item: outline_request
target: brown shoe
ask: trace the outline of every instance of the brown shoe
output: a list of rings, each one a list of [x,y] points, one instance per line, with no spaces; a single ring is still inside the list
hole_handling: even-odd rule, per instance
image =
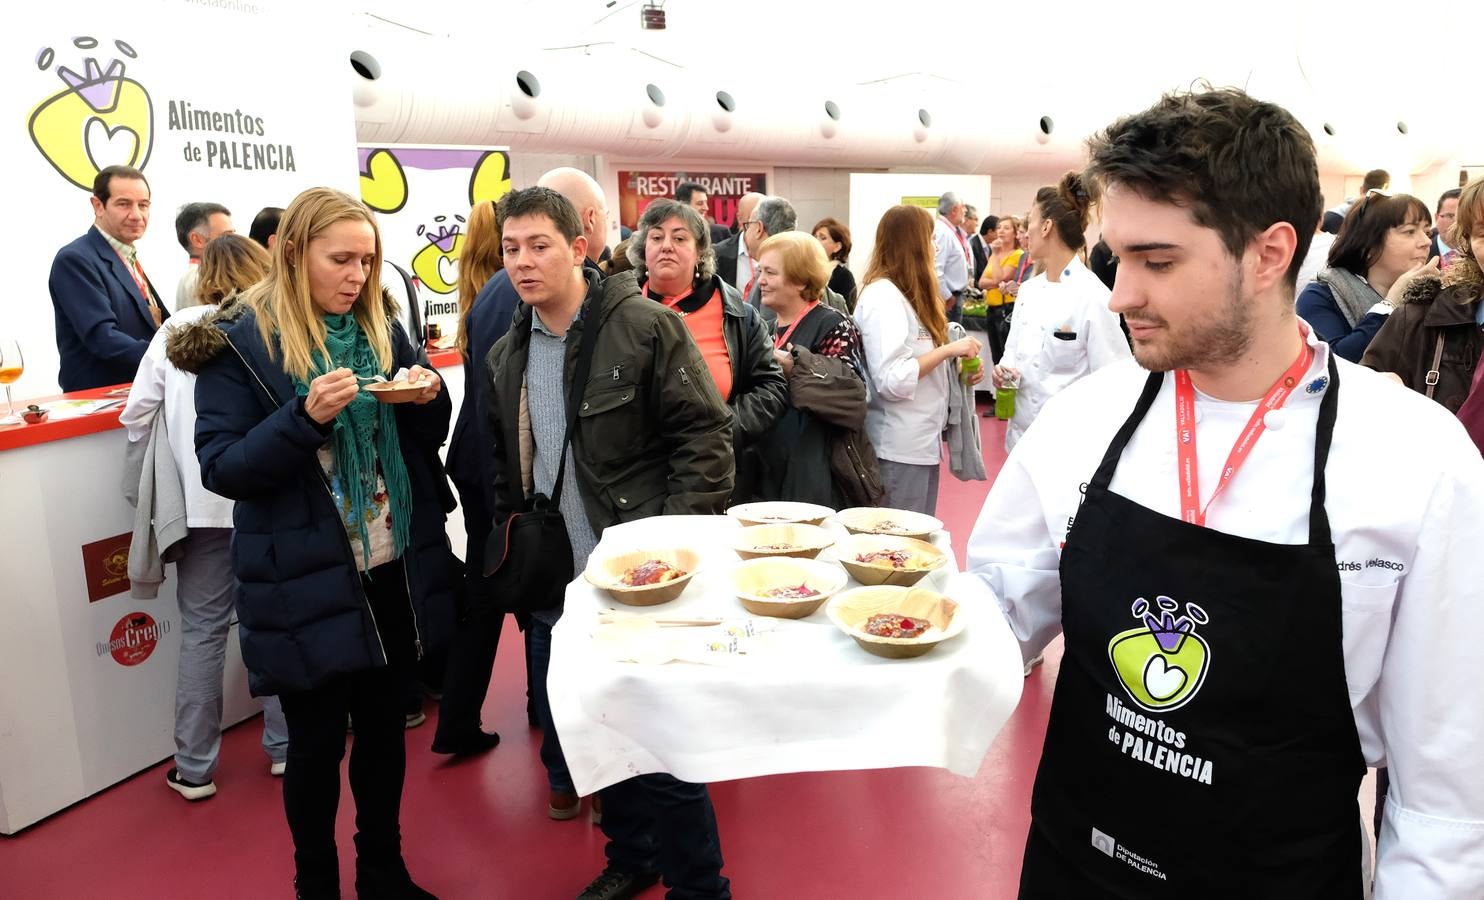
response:
[[[579,815],[581,806],[580,798],[573,792],[552,790],[549,794],[549,801],[548,814],[552,820],[563,821],[572,819]]]
[[[590,816],[590,823],[595,826],[600,826],[603,818],[603,806],[601,796],[595,793],[592,797]]]

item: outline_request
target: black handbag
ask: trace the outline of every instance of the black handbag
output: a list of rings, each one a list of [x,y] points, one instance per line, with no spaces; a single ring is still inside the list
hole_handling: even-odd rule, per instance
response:
[[[588,378],[598,330],[597,314],[594,310],[590,329],[584,329],[569,400],[567,423],[556,480],[550,498],[538,492],[526,500],[522,509],[495,523],[485,546],[485,574],[494,597],[505,611],[522,614],[559,608],[562,604],[566,587],[574,577],[571,543],[560,507],[568,452]]]

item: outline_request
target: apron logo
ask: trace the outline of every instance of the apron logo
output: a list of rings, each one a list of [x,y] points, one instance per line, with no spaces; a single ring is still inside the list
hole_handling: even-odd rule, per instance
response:
[[[1193,603],[1185,604],[1186,614],[1175,618],[1180,605],[1170,597],[1158,596],[1153,606],[1141,596],[1131,606],[1132,615],[1143,622],[1144,626],[1116,634],[1109,642],[1109,658],[1124,689],[1137,705],[1149,711],[1159,712],[1178,708],[1191,700],[1199,690],[1209,667],[1210,647],[1195,631],[1195,626],[1208,624],[1210,618],[1201,607]]]

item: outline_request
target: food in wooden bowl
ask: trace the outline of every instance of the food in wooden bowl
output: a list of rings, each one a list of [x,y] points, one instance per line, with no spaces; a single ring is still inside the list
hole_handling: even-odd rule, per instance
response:
[[[927,589],[882,585],[857,588],[839,593],[830,601],[826,611],[832,622],[870,653],[887,658],[909,658],[925,654],[938,644],[959,634],[965,628],[959,605],[956,601]]]
[[[818,560],[777,557],[755,559],[741,564],[733,572],[734,590],[743,607],[755,615],[795,619],[809,616],[846,584],[847,578],[837,566]]]
[[[797,523],[818,525],[835,513],[833,509],[815,504],[787,501],[764,501],[737,505],[728,509],[726,513],[745,526]]]
[[[858,507],[840,511],[836,518],[851,534],[880,534],[911,538],[929,542],[933,534],[943,528],[942,522],[934,517],[911,511],[888,508]]]
[[[405,380],[383,382],[373,382],[363,386],[378,402],[393,404],[407,403],[416,400],[427,386],[427,382],[421,381],[414,382]]]
[[[862,585],[882,585],[911,586],[948,562],[946,553],[933,545],[923,541],[886,535],[857,534],[835,543],[834,553],[850,575]]]
[[[699,553],[686,548],[625,551],[599,558],[595,553],[583,575],[589,583],[605,591],[614,601],[633,606],[650,606],[669,602],[682,594],[701,564]]]
[[[803,524],[778,524],[744,527],[732,544],[734,549],[743,560],[768,557],[816,558],[821,551],[834,543],[835,537],[831,531],[820,526]]]

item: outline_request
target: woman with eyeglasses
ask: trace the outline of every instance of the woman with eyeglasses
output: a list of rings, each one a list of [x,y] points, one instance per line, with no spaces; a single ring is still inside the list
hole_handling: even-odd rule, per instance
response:
[[[1351,207],[1330,250],[1327,265],[1297,297],[1297,312],[1338,355],[1352,362],[1359,362],[1368,345],[1380,330],[1412,279],[1426,266],[1430,242],[1431,215],[1427,205],[1413,196],[1402,194],[1390,196],[1373,189]]]

